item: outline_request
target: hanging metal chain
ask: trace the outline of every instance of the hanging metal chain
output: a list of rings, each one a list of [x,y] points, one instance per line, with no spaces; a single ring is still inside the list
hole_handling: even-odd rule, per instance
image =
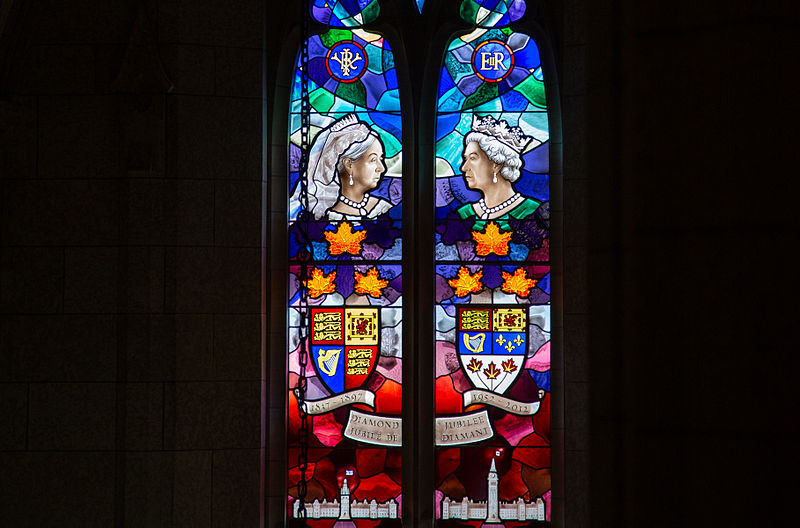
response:
[[[301,192],[300,196],[302,220],[298,222],[303,250],[299,251],[300,263],[300,295],[299,310],[300,318],[298,331],[300,340],[299,361],[300,372],[296,392],[300,422],[298,437],[300,448],[298,456],[298,467],[300,474],[297,499],[299,503],[297,514],[302,526],[306,526],[307,513],[306,509],[309,432],[308,416],[306,404],[307,378],[309,313],[308,292],[305,286],[309,280],[308,261],[311,255],[311,246],[309,238],[308,191],[307,173],[308,165],[308,154],[310,146],[310,114],[308,65],[309,61],[308,41],[309,37],[309,14],[306,8],[306,1],[299,2],[302,28],[302,44],[300,61],[301,83],[300,112],[300,159],[299,168]]]

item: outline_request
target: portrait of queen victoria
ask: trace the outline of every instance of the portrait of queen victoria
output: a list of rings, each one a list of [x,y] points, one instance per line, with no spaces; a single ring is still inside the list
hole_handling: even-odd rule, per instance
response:
[[[325,127],[316,135],[310,149],[306,178],[308,193],[308,212],[314,220],[326,219],[333,222],[343,220],[355,221],[372,220],[389,211],[392,205],[389,201],[368,192],[377,188],[387,169],[384,160],[384,146],[378,134],[365,123],[358,120],[355,114],[350,114]],[[301,200],[302,188],[299,182],[290,200],[290,216],[296,219],[302,208]]]
[[[509,127],[505,120],[496,120],[490,116],[479,117],[474,115],[471,131],[464,137],[463,162],[460,168],[467,188],[480,192],[482,196],[477,202],[467,203],[458,208],[456,212],[461,219],[492,220],[523,219],[535,212],[540,205],[537,200],[524,196],[515,190],[514,184],[520,177],[523,164],[521,154],[533,138],[524,135],[520,127]]]

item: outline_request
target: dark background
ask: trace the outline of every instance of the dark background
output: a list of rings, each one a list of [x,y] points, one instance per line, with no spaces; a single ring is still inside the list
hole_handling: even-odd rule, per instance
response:
[[[278,61],[298,19],[294,2],[182,0],[98,1],[7,0],[0,7],[0,448],[0,525],[15,526],[257,526],[260,513],[262,305],[262,243],[262,182],[284,162],[263,156],[264,130],[279,152],[282,139],[272,136],[274,114],[287,110],[275,97],[288,70]],[[797,320],[798,166],[798,10],[793,2],[714,1],[530,1],[529,13],[550,40],[560,90],[563,166],[563,425],[563,492],[564,523],[569,527],[788,526],[800,490]],[[413,3],[385,0],[380,25],[395,27],[408,57],[413,115],[423,115],[421,56],[456,16],[457,3],[428,1],[425,18],[415,18]]]

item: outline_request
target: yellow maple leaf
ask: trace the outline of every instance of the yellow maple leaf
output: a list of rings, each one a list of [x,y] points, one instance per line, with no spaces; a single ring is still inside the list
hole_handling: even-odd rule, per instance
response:
[[[509,242],[512,234],[511,232],[501,233],[498,225],[494,222],[490,222],[483,233],[476,231],[472,232],[473,239],[477,242],[476,253],[480,256],[486,256],[493,252],[499,256],[504,256],[509,254]]]
[[[354,255],[361,253],[361,243],[366,236],[366,231],[359,231],[353,232],[352,227],[347,221],[341,223],[336,231],[325,231],[324,234],[329,244],[329,251],[331,255],[339,255],[343,253],[348,253]]]
[[[447,282],[455,289],[456,296],[462,297],[473,292],[478,292],[483,289],[483,285],[480,280],[482,278],[483,272],[479,271],[472,275],[470,274],[469,269],[464,266],[461,266],[455,279],[451,279]]]
[[[304,281],[304,284],[309,291],[309,295],[313,298],[319,297],[324,294],[333,293],[335,289],[334,281],[336,277],[336,271],[333,271],[326,276],[321,268],[314,268],[311,273],[311,279]]]
[[[525,269],[521,267],[516,269],[513,275],[506,272],[502,272],[502,276],[504,280],[502,287],[502,291],[509,293],[513,293],[521,297],[527,297],[529,294],[531,289],[537,284],[538,280],[534,279],[528,279]]]
[[[360,294],[367,294],[376,298],[381,297],[383,288],[387,286],[389,281],[380,279],[377,268],[373,266],[366,274],[362,274],[356,270],[355,275],[356,282],[355,291]]]

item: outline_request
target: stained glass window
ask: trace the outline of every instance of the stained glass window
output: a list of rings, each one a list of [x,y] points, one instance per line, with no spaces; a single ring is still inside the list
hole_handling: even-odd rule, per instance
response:
[[[353,527],[376,526],[375,519],[382,519],[381,526],[400,526],[402,497],[401,474],[402,410],[402,259],[401,216],[402,131],[397,79],[391,45],[380,35],[361,28],[378,16],[378,0],[312,1],[311,13],[316,20],[329,26],[326,32],[307,39],[307,171],[302,171],[303,56],[298,54],[291,94],[289,180],[288,403],[288,517],[299,517],[304,506],[308,525]],[[302,434],[298,402],[302,357],[306,359],[304,407],[308,426],[305,480],[301,479]],[[299,501],[301,480],[306,483],[305,501]]]
[[[528,526],[550,522],[550,370],[549,143],[548,118],[540,54],[534,39],[507,26],[526,11],[523,0],[464,0],[460,15],[476,29],[452,39],[448,44],[439,78],[435,139],[435,285],[435,431],[436,445],[435,508],[439,526],[479,526],[485,523],[507,526]]]

